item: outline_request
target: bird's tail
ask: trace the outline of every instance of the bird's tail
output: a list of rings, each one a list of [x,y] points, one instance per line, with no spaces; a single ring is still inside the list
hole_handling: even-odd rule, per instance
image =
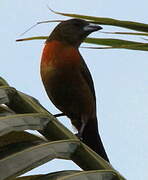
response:
[[[98,129],[97,119],[92,119],[94,120],[89,120],[87,124],[84,129],[82,137],[82,141],[87,145],[99,155],[105,160],[109,162],[109,160],[103,145],[101,138],[99,134]]]

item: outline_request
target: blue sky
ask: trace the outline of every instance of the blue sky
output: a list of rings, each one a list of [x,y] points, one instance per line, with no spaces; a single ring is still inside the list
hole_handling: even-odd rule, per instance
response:
[[[97,105],[99,125],[100,132],[107,152],[113,167],[116,169],[129,180],[141,180],[148,179],[147,171],[148,169],[148,144],[147,142],[148,132],[148,65],[147,52],[126,50],[103,50],[81,49],[80,50],[90,69],[94,80],[97,98]],[[32,41],[17,43],[15,41],[19,36],[23,32],[32,25],[39,21],[45,20],[62,19],[68,18],[51,13],[47,8],[47,4],[52,8],[59,11],[83,14],[104,17],[109,17],[124,20],[132,20],[147,23],[147,12],[148,2],[145,0],[138,1],[96,0],[89,1],[79,0],[72,1],[66,0],[58,1],[60,0],[40,0],[36,1],[32,0],[27,0],[23,1],[17,0],[10,1],[6,0],[0,0],[0,14],[1,22],[0,35],[1,42],[0,65],[0,75],[4,78],[13,86],[19,90],[35,97],[52,113],[57,113],[58,111],[48,99],[42,85],[39,72],[39,67],[41,54],[44,41]],[[46,173],[63,169],[75,169],[79,168],[74,163],[61,160],[55,160],[29,173]],[[40,35],[48,35],[57,23],[50,23],[37,26],[25,35],[24,37]],[[72,129],[69,121],[65,118],[59,118],[69,129]],[[101,37],[111,37],[98,32],[96,32],[90,36]],[[107,26],[103,26],[104,30],[109,31],[114,31],[119,29]],[[127,39],[124,35],[122,39]],[[136,38],[137,41],[142,39]]]

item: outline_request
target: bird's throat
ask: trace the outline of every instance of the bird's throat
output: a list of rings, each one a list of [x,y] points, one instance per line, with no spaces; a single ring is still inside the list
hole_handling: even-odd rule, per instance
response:
[[[75,65],[79,63],[81,56],[77,48],[68,45],[63,43],[63,42],[58,41],[54,40],[55,41],[50,41],[45,44],[42,55],[41,62],[41,66],[46,67],[52,66],[56,68],[57,67],[61,67],[69,65]]]

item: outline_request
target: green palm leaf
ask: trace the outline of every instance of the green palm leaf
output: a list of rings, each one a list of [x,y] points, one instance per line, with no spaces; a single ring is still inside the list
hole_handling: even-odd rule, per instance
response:
[[[110,25],[120,27],[126,28],[138,31],[148,32],[148,24],[141,23],[139,22],[129,21],[123,20],[119,20],[111,18],[99,17],[89,16],[77,14],[63,13],[55,11],[54,11],[51,9],[50,9],[53,13],[69,17],[79,18],[92,21],[93,22],[99,24],[106,25]]]
[[[84,144],[72,133],[66,128],[51,114],[45,109],[42,106],[36,99],[30,96],[20,92],[11,87],[0,77],[0,95],[1,103],[0,105],[2,114],[0,116],[0,126],[1,130],[0,139],[0,180],[19,179],[24,178],[30,180],[38,178],[43,180],[44,179],[49,179],[50,177],[54,179],[65,179],[69,180],[80,179],[89,179],[87,178],[95,179],[108,180],[112,179],[119,180],[124,180],[124,178],[109,164],[97,154]],[[70,171],[63,173],[55,172],[51,174],[35,176],[24,177],[18,178],[18,176],[55,158],[60,158],[64,159],[71,160],[85,171],[80,172]],[[29,129],[38,130],[43,137],[36,136],[23,130]]]
[[[103,45],[107,47],[88,47],[86,48],[97,49],[116,49],[114,48],[119,49],[117,48],[134,50],[148,51],[148,43],[145,43],[133,41],[124,40],[120,39],[106,38],[87,38],[83,41],[86,43],[92,44]],[[22,39],[18,39],[17,41],[21,41],[36,40],[46,39],[49,37],[47,36],[39,36],[35,37],[31,37]]]
[[[21,177],[17,178],[17,180],[50,180],[48,179],[52,180],[56,180],[60,179],[64,177],[67,177],[69,175],[73,175],[81,171],[71,170],[67,170],[69,171],[60,171],[56,172],[43,175],[36,175]]]
[[[68,159],[70,159],[70,157],[75,150],[79,144],[79,141],[63,140],[64,141],[50,142],[46,143],[42,143],[38,145],[30,147],[13,154],[7,156],[6,158],[2,158],[0,161],[0,165],[1,179],[12,178],[22,174],[38,166],[51,160],[55,158]]]
[[[119,39],[108,39],[104,38],[106,39],[102,38],[86,38],[84,42],[92,44],[103,45],[108,46],[106,47],[89,47],[87,48],[98,49],[107,49],[120,48],[134,50],[148,51],[148,43],[144,43],[132,41],[123,40]]]
[[[148,24],[141,23],[132,21],[126,21],[109,18],[99,17],[89,16],[77,14],[63,13],[54,11],[50,9],[50,10],[56,14],[57,14],[70,17],[79,18],[80,18],[91,21],[91,22],[104,25],[108,25],[120,27],[130,29],[137,31],[143,31],[141,32],[104,32],[102,33],[114,34],[125,35],[148,36]],[[139,42],[124,40],[120,39],[108,38],[88,38],[83,42],[94,44],[108,46],[106,47],[96,47],[94,48],[90,47],[93,49],[113,49],[117,48],[122,49],[120,48],[134,50],[148,51],[148,43]],[[47,36],[39,36],[37,37],[32,37],[20,39],[15,40],[17,41],[19,41],[36,40],[47,39]],[[45,23],[43,22],[39,22],[38,24]],[[45,21],[46,24],[49,21]],[[144,32],[146,33],[141,33]]]
[[[29,114],[21,114],[13,115],[2,117],[0,117],[0,135],[3,135],[13,131],[20,131],[29,129],[34,130],[40,130],[44,128],[47,124],[49,121],[47,115],[40,113],[31,113]]]
[[[116,174],[111,171],[101,171],[97,170],[99,171],[84,171],[86,172],[82,171],[61,171],[52,173],[45,175],[39,175],[29,176],[17,178],[17,180],[50,180],[48,179],[57,180],[61,180],[62,177],[62,180],[87,180],[89,179],[94,180],[98,179],[96,180],[111,180],[119,178]]]

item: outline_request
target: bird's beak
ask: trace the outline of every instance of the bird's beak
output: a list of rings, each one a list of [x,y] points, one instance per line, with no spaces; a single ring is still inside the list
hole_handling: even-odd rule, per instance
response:
[[[89,25],[84,26],[83,30],[85,31],[92,32],[97,31],[103,29],[101,26],[91,23],[87,24]]]

